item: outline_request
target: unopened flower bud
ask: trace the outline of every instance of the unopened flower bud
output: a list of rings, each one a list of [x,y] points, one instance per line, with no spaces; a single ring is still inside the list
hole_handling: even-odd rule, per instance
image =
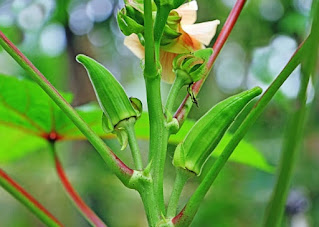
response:
[[[183,141],[177,147],[174,154],[173,163],[176,167],[182,168],[194,173],[194,174],[199,175],[203,166],[225,133],[237,116],[248,103],[262,92],[261,88],[257,87],[250,90],[248,90],[234,96],[228,98],[218,103],[201,118],[195,124],[190,130]]]
[[[179,55],[174,59],[173,64],[173,69],[175,73],[177,78],[182,78],[184,81],[184,85],[188,85],[198,81],[204,77],[208,72],[207,62],[208,62],[210,56],[212,55],[213,51],[210,47],[206,49],[199,50],[191,54],[185,54]]]

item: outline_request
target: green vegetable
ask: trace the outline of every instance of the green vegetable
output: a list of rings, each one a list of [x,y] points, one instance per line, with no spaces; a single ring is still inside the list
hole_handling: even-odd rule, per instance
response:
[[[104,113],[102,118],[103,122],[103,127],[106,132],[111,132],[116,133],[122,145],[122,149],[126,148],[127,142],[127,137],[126,133],[123,129],[121,122],[123,121],[127,121],[134,124],[136,119],[141,115],[142,108],[142,104],[139,100],[135,98],[129,99],[126,94],[123,88],[120,84],[108,70],[104,66],[97,62],[93,59],[87,56],[81,54],[76,57],[77,61],[81,63],[86,69],[88,73],[90,79],[95,91],[99,104]]]
[[[182,143],[177,146],[174,156],[173,163],[176,167],[182,168],[199,175],[203,166],[225,133],[236,117],[251,100],[262,92],[261,88],[256,87],[254,88],[243,92],[234,96],[227,98],[216,105],[210,110],[194,125],[186,136]]]

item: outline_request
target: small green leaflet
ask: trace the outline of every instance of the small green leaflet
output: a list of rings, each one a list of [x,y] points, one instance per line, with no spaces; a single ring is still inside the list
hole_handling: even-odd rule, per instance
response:
[[[47,148],[47,142],[43,137],[52,131],[57,133],[60,137],[60,141],[71,140],[83,140],[87,139],[83,135],[69,119],[38,85],[28,80],[21,80],[14,77],[0,75],[0,163],[3,163],[16,160],[32,152]],[[246,141],[242,140],[239,144],[230,158],[231,161],[237,162],[251,166],[270,173],[273,169],[257,149]],[[97,104],[92,103],[75,108],[86,123],[100,136],[104,138],[115,138],[114,134],[106,134],[102,128],[102,111]],[[149,140],[149,133],[148,114],[144,112],[136,124],[136,132],[137,138],[144,140]],[[181,129],[176,135],[172,135],[169,142],[173,144],[177,144],[183,140],[187,133],[195,122],[189,120],[184,123]],[[214,151],[212,155],[216,157],[220,155],[223,149],[231,138],[231,134],[226,134]],[[64,92],[63,97],[72,102],[72,95]]]

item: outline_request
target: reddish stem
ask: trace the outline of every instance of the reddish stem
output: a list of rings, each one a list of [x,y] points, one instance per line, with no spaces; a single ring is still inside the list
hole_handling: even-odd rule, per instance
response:
[[[59,177],[64,188],[72,200],[76,205],[77,207],[93,225],[97,227],[106,227],[106,226],[103,222],[86,204],[72,186],[72,185],[69,181],[65,173],[61,163],[55,151],[53,151],[54,158],[56,170]]]
[[[225,43],[229,36],[241,12],[246,1],[247,0],[237,0],[237,1],[229,15],[216,41],[213,46],[214,51],[209,60],[207,65],[210,71],[216,59]],[[189,111],[189,108],[187,108],[187,103],[191,96],[187,95],[180,106],[176,112],[174,116],[179,122],[181,124],[182,124],[186,117]],[[206,78],[203,79],[197,82],[192,86],[192,90],[195,96],[198,94]]]
[[[54,222],[58,226],[63,226],[49,211],[34,198],[17,183],[8,175],[0,168],[0,176],[1,180],[5,181],[9,186],[19,193],[19,196],[25,198],[23,199],[27,200],[27,203],[33,204],[34,208],[35,207],[42,212]],[[30,208],[28,205],[27,207],[30,209]]]

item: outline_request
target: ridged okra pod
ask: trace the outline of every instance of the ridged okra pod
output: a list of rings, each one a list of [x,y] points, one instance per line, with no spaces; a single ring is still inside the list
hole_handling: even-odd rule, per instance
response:
[[[184,139],[183,142],[178,145],[175,151],[173,162],[174,166],[188,170],[198,175],[199,175],[203,166],[225,133],[237,116],[248,103],[255,97],[262,93],[262,89],[258,87],[243,92],[228,98],[218,103],[196,122]]]

